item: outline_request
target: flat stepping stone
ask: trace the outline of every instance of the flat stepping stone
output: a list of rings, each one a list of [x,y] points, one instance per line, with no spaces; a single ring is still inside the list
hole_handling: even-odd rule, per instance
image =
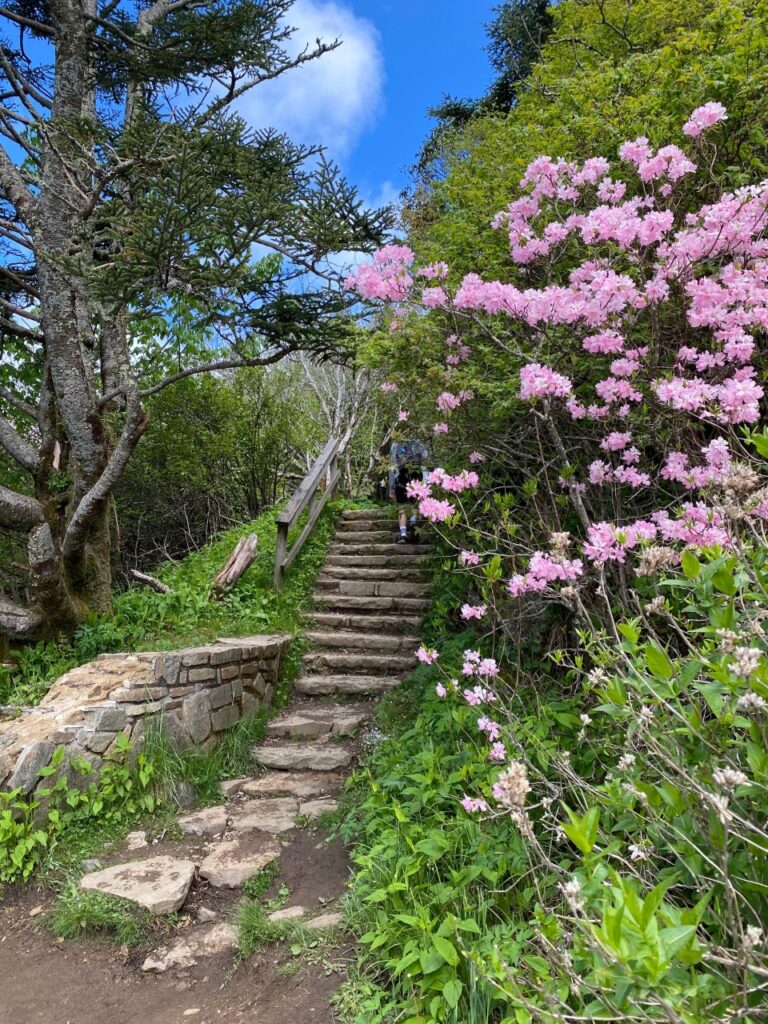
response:
[[[316,930],[328,930],[340,926],[344,917],[343,913],[337,912],[322,914],[305,922],[305,928]]]
[[[387,692],[399,684],[400,680],[385,676],[324,674],[302,676],[294,684],[295,691],[304,695],[317,696],[336,694],[360,695],[369,694],[378,694]]]
[[[169,946],[160,948],[149,955],[142,965],[142,972],[164,973],[170,968],[186,968],[194,966],[200,959],[235,950],[238,943],[238,931],[235,926],[225,923],[216,923],[192,929]]]
[[[316,625],[335,631],[355,631],[354,635],[369,634],[380,634],[389,636],[395,639],[395,634],[417,634],[422,616],[393,615],[347,614],[343,612],[333,612],[311,611],[304,616],[306,620]]]
[[[258,830],[272,834],[279,834],[295,827],[295,820],[299,809],[297,800],[292,797],[252,800],[237,806],[232,810],[232,829],[237,832],[244,832]]]
[[[388,655],[381,653],[368,653],[362,650],[349,653],[334,651],[313,651],[304,656],[304,666],[307,671],[328,671],[333,674],[396,675],[409,673],[417,663],[415,653],[410,655]]]
[[[427,612],[430,607],[430,601],[426,598],[358,596],[326,593],[315,593],[313,598],[315,602],[331,610],[338,610],[350,612],[358,611],[383,612],[401,611],[406,612]]]
[[[318,586],[323,593],[330,593],[348,596],[417,597],[427,595],[431,589],[431,584],[427,582],[374,580],[338,579],[323,575],[318,578]]]
[[[195,864],[191,861],[164,855],[156,856],[113,866],[87,874],[80,880],[79,888],[84,891],[92,891],[125,899],[142,907],[154,914],[170,914],[181,908],[187,897],[195,872]]]
[[[394,532],[389,535],[389,540],[365,540],[361,538],[347,537],[343,543],[339,543],[337,537],[329,550],[329,555],[333,558],[346,556],[392,556],[407,559],[422,555],[429,555],[434,551],[430,544],[418,544],[404,545],[397,543]]]
[[[295,770],[332,771],[349,766],[352,759],[351,753],[343,748],[334,744],[304,743],[254,747],[253,757],[260,763],[267,767],[290,771]]]
[[[342,512],[342,519],[346,521],[353,520],[362,520],[388,518],[393,519],[392,506],[384,506],[382,507],[376,507],[361,509],[347,509]]]
[[[213,847],[200,865],[200,875],[216,887],[229,888],[240,888],[247,880],[273,862],[280,858],[282,848],[275,838],[260,832],[241,835],[234,840],[220,842]]]
[[[300,815],[310,820],[314,820],[324,814],[335,812],[339,807],[338,801],[330,798],[322,798],[305,802],[300,804],[299,811]]]
[[[220,783],[220,788],[224,794],[228,796],[232,793],[237,791],[242,785],[250,780],[248,776],[227,780],[225,780]]]
[[[306,913],[305,907],[300,906],[294,906],[280,909],[273,912],[267,916],[267,920],[272,923],[278,923],[283,921],[292,920],[303,918]]]
[[[200,809],[177,819],[177,824],[183,834],[202,836],[217,836],[226,831],[228,813],[225,805],[219,805]]]
[[[403,652],[414,652],[421,642],[419,636],[406,634],[400,635],[394,635],[383,633],[356,631],[357,632],[337,630],[311,630],[306,633],[306,637],[315,648],[322,648],[352,650],[360,650],[364,652],[381,651],[389,654]]]
[[[342,788],[345,780],[344,776],[330,772],[296,772],[288,773],[282,772],[270,772],[259,778],[250,780],[242,785],[242,792],[250,796],[256,796],[286,793],[291,794],[301,800],[336,792]]]
[[[268,736],[314,737],[331,734],[341,736],[352,736],[367,717],[366,712],[355,712],[344,706],[330,706],[317,709],[303,709],[293,714],[284,716],[270,722],[267,729]]]

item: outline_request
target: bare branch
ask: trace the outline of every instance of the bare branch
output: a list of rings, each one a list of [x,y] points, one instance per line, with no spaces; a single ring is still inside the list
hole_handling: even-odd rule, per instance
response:
[[[0,526],[15,530],[26,531],[43,522],[44,518],[43,508],[35,498],[18,493],[0,485]]]
[[[35,419],[37,414],[33,406],[14,395],[10,390],[3,386],[0,386],[0,397],[6,401],[19,411]]]
[[[36,32],[49,37],[53,37],[55,33],[53,28],[34,19],[22,15],[5,7],[0,7],[0,16],[6,17],[20,26],[32,29]]]

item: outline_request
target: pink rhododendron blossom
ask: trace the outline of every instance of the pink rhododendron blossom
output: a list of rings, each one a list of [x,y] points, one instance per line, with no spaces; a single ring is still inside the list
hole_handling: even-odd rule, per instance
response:
[[[422,292],[421,298],[422,304],[428,308],[439,308],[448,304],[448,295],[443,287],[439,287],[424,288]]]
[[[499,737],[501,733],[501,728],[499,724],[486,716],[483,716],[477,720],[477,726],[478,730],[486,734],[490,742],[495,742]]]
[[[409,418],[410,413],[406,410],[400,410],[398,413],[398,422],[406,422]]]
[[[584,547],[586,556],[598,563],[613,561],[623,563],[626,559],[626,553],[642,542],[653,540],[658,533],[655,525],[646,521],[639,521],[621,528],[605,522],[594,524],[588,529],[588,539]]]
[[[441,501],[430,497],[421,500],[419,504],[419,513],[431,522],[443,522],[456,513],[455,507],[445,500]]]
[[[439,657],[438,652],[434,649],[427,648],[423,645],[421,645],[416,652],[417,659],[424,664],[430,665],[437,661]]]
[[[615,331],[611,330],[607,330],[584,338],[582,344],[583,348],[590,353],[599,354],[606,354],[619,353],[624,350],[625,342],[623,337]]]
[[[479,555],[473,551],[463,550],[459,557],[460,564],[464,566],[474,566],[479,565],[480,559]]]
[[[529,399],[549,396],[565,398],[571,394],[572,384],[568,378],[554,371],[550,368],[537,363],[531,363],[521,369],[520,374],[521,385],[520,390],[520,398]]]
[[[470,463],[474,465],[475,464],[481,463],[486,461],[486,456],[478,451],[474,451],[470,453],[469,458]]]
[[[442,683],[438,683],[435,688],[435,692],[438,697],[443,698],[446,696],[447,692],[446,688]]]
[[[472,606],[466,603],[462,605],[461,612],[462,619],[467,620],[475,619],[480,620],[487,614],[487,606],[485,605]]]
[[[689,119],[684,125],[682,131],[690,137],[696,138],[706,129],[719,122],[727,119],[727,110],[720,102],[708,102],[694,110]]]
[[[398,390],[398,386],[395,382],[386,382],[381,385],[380,390],[384,393],[396,393]]]
[[[612,432],[603,439],[600,446],[604,451],[613,452],[620,451],[630,445],[632,440],[632,433]]]
[[[438,422],[433,425],[433,432],[436,434],[447,434],[449,431],[449,426],[447,422]]]
[[[416,274],[426,279],[438,279],[442,280],[447,277],[449,268],[445,262],[440,261],[417,269]]]
[[[483,798],[472,798],[465,795],[461,802],[463,809],[469,813],[488,812],[488,804]]]
[[[497,742],[492,745],[488,755],[488,759],[495,762],[502,762],[506,760],[506,750],[505,745],[501,742]]]
[[[407,497],[420,501],[431,497],[432,493],[431,487],[426,483],[420,480],[411,480],[406,486],[406,493]]]
[[[602,460],[594,460],[589,467],[589,477],[590,483],[597,486],[601,486],[612,481],[613,475],[613,470],[609,463]]]

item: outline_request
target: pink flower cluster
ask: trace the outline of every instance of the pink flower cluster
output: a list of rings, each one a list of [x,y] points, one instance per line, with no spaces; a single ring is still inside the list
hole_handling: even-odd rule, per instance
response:
[[[516,574],[508,581],[507,588],[512,597],[517,597],[528,592],[541,592],[547,589],[553,582],[567,582],[577,580],[583,574],[583,562],[579,559],[571,559],[538,551],[530,559],[527,572],[523,574]]]
[[[465,676],[477,676],[483,678],[492,678],[498,675],[499,670],[496,661],[492,658],[482,658],[479,652],[471,650],[465,650],[462,671]],[[496,700],[495,695],[488,691],[486,692],[491,695],[483,698],[484,702]]]
[[[539,363],[531,363],[521,369],[520,374],[520,396],[523,400],[549,396],[563,398],[568,397],[572,391],[571,381],[566,377]]]
[[[682,130],[684,134],[694,138],[700,136],[706,129],[719,122],[727,119],[726,108],[719,102],[709,102],[694,110],[688,121],[684,125]]]
[[[487,605],[480,605],[474,606],[464,603],[461,609],[461,616],[466,622],[473,619],[480,620],[487,614]]]
[[[345,287],[351,290],[355,290],[366,299],[394,302],[402,302],[408,297],[413,283],[413,278],[409,272],[408,265],[412,263],[414,255],[411,249],[406,246],[386,245],[376,252],[371,263],[362,265],[345,280]]]

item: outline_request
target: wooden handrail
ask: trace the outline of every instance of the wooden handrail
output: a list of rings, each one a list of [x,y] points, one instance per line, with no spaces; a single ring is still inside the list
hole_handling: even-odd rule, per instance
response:
[[[313,529],[323,509],[335,492],[340,478],[339,457],[344,451],[351,437],[351,428],[340,438],[331,438],[301,483],[277,518],[277,533],[274,578],[274,585],[277,590],[282,589],[286,571],[297,556]],[[303,529],[289,550],[288,545],[288,534],[303,512],[309,505],[309,514]],[[319,490],[324,481],[323,491]]]

